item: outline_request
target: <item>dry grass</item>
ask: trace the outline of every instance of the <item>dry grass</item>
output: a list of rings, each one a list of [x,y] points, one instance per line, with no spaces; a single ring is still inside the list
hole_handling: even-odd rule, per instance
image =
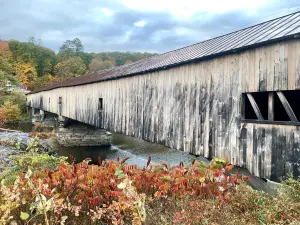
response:
[[[300,202],[296,202],[288,197],[280,195],[278,196],[273,196],[260,192],[254,190],[244,184],[237,187],[236,191],[231,193],[226,203],[216,199],[185,198],[187,199],[174,201],[172,200],[162,201],[155,199],[147,201],[146,206],[147,216],[146,225],[166,225],[170,224],[187,225],[204,225],[208,224],[215,225],[242,225],[247,224],[251,225],[262,224],[300,224]]]

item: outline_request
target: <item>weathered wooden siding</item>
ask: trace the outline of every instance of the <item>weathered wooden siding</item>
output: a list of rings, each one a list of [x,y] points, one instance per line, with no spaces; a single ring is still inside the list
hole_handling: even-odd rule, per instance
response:
[[[241,93],[246,92],[271,91],[278,90],[292,90],[300,88],[300,40],[293,40],[283,43],[279,43],[209,60],[136,76],[79,86],[56,89],[28,95],[28,101],[33,101],[33,107],[39,108],[41,96],[43,100],[43,109],[54,113],[58,113],[58,97],[62,96],[62,115],[76,120],[94,125],[103,124],[105,129],[141,138],[148,141],[160,143],[170,147],[207,157],[226,157],[234,164],[247,167],[254,175],[275,179],[289,171],[297,169],[300,155],[299,148],[300,128],[294,126],[241,123]],[[98,98],[103,98],[104,106],[102,121],[99,121]]]

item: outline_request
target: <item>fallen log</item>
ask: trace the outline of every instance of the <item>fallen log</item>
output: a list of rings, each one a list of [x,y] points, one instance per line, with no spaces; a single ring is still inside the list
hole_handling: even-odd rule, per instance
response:
[[[0,132],[19,132],[21,131],[8,129],[3,128],[0,128]]]

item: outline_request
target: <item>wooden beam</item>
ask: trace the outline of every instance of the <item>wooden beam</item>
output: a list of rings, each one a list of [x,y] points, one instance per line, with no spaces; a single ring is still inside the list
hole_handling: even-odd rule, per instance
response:
[[[269,92],[268,99],[268,120],[270,121],[274,121],[274,92]]]
[[[260,120],[264,120],[264,119],[259,109],[253,96],[251,95],[253,94],[247,93],[247,96],[249,100],[256,115],[259,121]]]
[[[292,109],[285,96],[281,91],[277,91],[279,92],[276,92],[279,98],[287,113],[291,121],[296,122],[298,122],[298,120]]]

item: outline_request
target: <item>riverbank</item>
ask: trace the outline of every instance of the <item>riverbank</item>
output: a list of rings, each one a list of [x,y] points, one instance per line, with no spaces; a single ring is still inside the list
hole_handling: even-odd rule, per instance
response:
[[[19,154],[23,154],[29,151],[28,147],[33,144],[34,140],[36,140],[37,148],[37,153],[55,154],[57,150],[53,145],[53,139],[51,138],[41,139],[37,137],[38,133],[28,133],[15,130],[7,129],[0,129],[0,173],[5,169],[9,167],[13,166],[13,161],[11,160],[11,156],[15,156]]]

